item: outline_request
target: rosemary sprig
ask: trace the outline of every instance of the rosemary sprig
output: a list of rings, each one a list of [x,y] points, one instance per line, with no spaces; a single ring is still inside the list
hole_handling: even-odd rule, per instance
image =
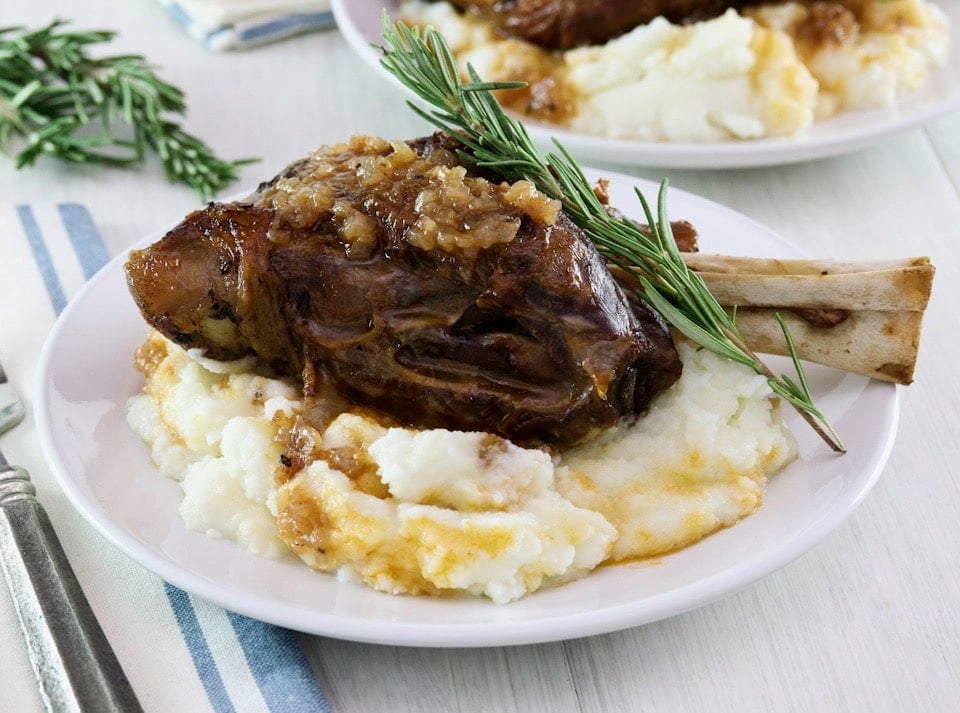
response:
[[[410,102],[413,111],[464,144],[464,157],[511,180],[528,180],[546,195],[561,201],[565,211],[592,239],[604,257],[636,279],[639,293],[670,325],[697,344],[721,356],[745,365],[766,377],[772,391],[793,405],[824,441],[837,452],[845,451],[840,439],[813,402],[802,367],[784,321],[779,320],[798,375],[797,383],[786,376],[776,377],[742,339],[734,319],[717,302],[699,276],[686,267],[674,241],[666,207],[666,180],[660,186],[656,217],[640,190],[636,191],[648,223],[646,230],[631,220],[610,216],[575,160],[559,142],[554,140],[557,151],[541,158],[522,123],[505,114],[492,91],[524,86],[519,82],[483,82],[471,66],[467,68],[468,81],[462,80],[454,57],[444,38],[431,27],[422,32],[401,22],[393,24],[385,10],[381,65],[433,108],[427,111]]]
[[[221,161],[205,143],[183,130],[180,124],[164,115],[186,115],[184,92],[157,77],[153,67],[138,55],[117,55],[94,58],[89,51],[95,46],[112,41],[116,33],[108,31],[66,31],[62,20],[55,20],[46,26],[32,31],[17,27],[0,28],[0,153],[5,153],[14,135],[21,136],[24,145],[16,157],[17,168],[33,165],[40,156],[52,156],[72,163],[126,167],[142,164],[148,151],[158,154],[170,183],[181,181],[196,190],[203,200],[211,198],[217,191],[237,178],[237,167],[250,161]]]

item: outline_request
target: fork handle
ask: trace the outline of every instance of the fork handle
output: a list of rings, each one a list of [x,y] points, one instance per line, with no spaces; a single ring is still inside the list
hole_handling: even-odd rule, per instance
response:
[[[35,497],[35,490],[24,468],[2,464],[0,468],[0,559],[29,651],[30,660],[38,680],[45,705],[52,711],[101,711],[105,713],[141,711],[137,698],[85,596],[60,544],[45,511]]]

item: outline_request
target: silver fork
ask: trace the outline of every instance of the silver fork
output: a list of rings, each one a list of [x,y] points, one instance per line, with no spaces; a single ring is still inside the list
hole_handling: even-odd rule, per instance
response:
[[[10,465],[0,451],[0,561],[17,613],[44,703],[49,711],[94,711],[113,712],[142,710],[132,688],[86,598],[58,540],[47,515],[35,496],[35,490],[24,468]],[[0,435],[23,421],[25,412],[0,365]]]

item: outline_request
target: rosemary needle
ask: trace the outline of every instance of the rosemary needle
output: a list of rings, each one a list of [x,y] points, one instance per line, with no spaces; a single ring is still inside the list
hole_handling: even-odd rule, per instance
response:
[[[23,146],[16,157],[17,168],[33,165],[40,156],[52,156],[71,163],[125,167],[143,164],[147,152],[158,154],[169,181],[187,183],[205,200],[237,178],[237,167],[251,160],[223,161],[203,142],[185,131],[169,115],[185,115],[186,107],[183,91],[157,77],[153,67],[138,55],[92,56],[91,49],[115,38],[114,31],[65,31],[63,20],[56,20],[36,31],[16,27],[0,28],[0,152],[6,153],[14,135],[21,137]]]
[[[767,378],[771,390],[791,404],[833,450],[844,452],[842,442],[814,403],[804,373],[785,322],[777,316],[797,373],[796,381],[786,376],[776,377],[743,341],[733,316],[721,308],[700,277],[685,265],[673,238],[666,207],[666,180],[660,186],[656,216],[642,193],[636,192],[649,226],[645,228],[628,219],[611,215],[598,198],[579,165],[555,138],[556,151],[541,159],[523,124],[505,113],[492,91],[523,86],[520,82],[484,82],[469,65],[466,81],[462,79],[455,58],[443,37],[431,27],[422,30],[392,21],[384,10],[383,19],[385,47],[380,47],[383,67],[433,108],[425,110],[410,102],[416,113],[463,143],[463,157],[512,181],[529,180],[543,193],[562,202],[565,211],[586,232],[606,259],[628,273],[636,282],[640,294],[674,328],[695,343],[723,357],[745,365]]]

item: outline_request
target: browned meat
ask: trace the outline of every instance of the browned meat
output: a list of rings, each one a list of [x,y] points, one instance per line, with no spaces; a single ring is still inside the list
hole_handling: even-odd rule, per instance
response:
[[[131,291],[147,322],[184,347],[198,347],[216,359],[232,359],[254,352],[282,373],[302,378],[307,395],[335,393],[416,426],[491,431],[525,444],[568,444],[644,410],[652,396],[678,379],[681,366],[663,321],[643,304],[630,304],[588,238],[551,202],[525,185],[489,182],[462,167],[443,136],[405,144],[363,139],[316,153],[262,188],[248,203],[212,204],[194,213],[151,248],[132,253],[126,268]]]
[[[603,43],[659,16],[663,16],[674,22],[691,22],[719,15],[727,8],[751,4],[749,0],[623,0],[619,2],[607,0],[449,0],[451,4],[463,10],[477,13],[490,19],[503,34],[523,39],[547,48],[565,49],[582,45]]]

